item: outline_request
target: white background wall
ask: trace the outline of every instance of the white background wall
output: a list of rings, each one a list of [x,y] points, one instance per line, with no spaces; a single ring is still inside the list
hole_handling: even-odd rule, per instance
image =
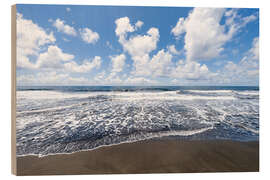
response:
[[[86,175],[76,176],[58,176],[24,177],[20,177],[20,179],[34,179],[38,178],[43,179],[64,179],[69,180],[77,178],[82,179],[112,179],[123,180],[128,178],[129,180],[138,179],[153,179],[157,180],[162,179],[192,179],[223,180],[234,179],[245,180],[270,179],[270,141],[269,137],[270,127],[270,65],[269,67],[270,62],[269,53],[270,53],[269,36],[270,30],[269,26],[270,20],[270,2],[266,0],[125,0],[127,1],[119,0],[48,0],[2,0],[0,6],[0,46],[0,118],[0,179],[14,179],[19,177],[11,176],[10,153],[10,146],[11,142],[10,137],[11,129],[10,125],[11,117],[10,107],[11,97],[10,93],[11,89],[11,51],[10,47],[11,40],[10,36],[11,32],[11,5],[18,3],[54,4],[109,5],[118,5],[161,6],[173,6],[206,7],[235,7],[256,8],[260,8],[260,92],[260,169],[261,173],[221,173],[173,174],[131,175],[100,175],[90,176]]]

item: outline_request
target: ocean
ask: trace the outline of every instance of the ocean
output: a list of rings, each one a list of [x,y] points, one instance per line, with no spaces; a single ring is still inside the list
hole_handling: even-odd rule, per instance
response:
[[[103,146],[112,145],[127,142],[132,142],[149,139],[170,138],[197,140],[224,140],[247,141],[259,141],[259,87],[229,86],[137,86],[23,86],[19,86],[17,90],[16,136],[17,156],[32,155],[44,156],[52,154],[69,153],[97,148]]]

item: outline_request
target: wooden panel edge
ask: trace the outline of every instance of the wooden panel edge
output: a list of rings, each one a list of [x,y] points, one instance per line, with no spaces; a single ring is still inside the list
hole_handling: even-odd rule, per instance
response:
[[[16,24],[16,5],[12,5],[11,8],[11,170],[12,174],[17,175],[17,170],[16,151],[16,37],[17,33]]]

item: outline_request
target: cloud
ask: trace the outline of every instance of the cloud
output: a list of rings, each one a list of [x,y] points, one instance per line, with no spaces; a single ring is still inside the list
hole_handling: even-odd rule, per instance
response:
[[[62,39],[66,42],[70,42],[70,40],[66,38],[64,38]]]
[[[162,48],[156,55],[155,54],[149,63],[149,65],[147,67],[150,69],[152,77],[168,76],[169,75],[172,68],[172,61],[171,63],[172,56],[169,52],[165,52]]]
[[[121,54],[117,56],[112,56],[110,57],[112,62],[112,73],[117,73],[123,71],[123,70],[125,63],[126,56],[123,54]]]
[[[171,82],[173,84],[178,84],[179,82],[180,81],[176,79],[172,79]]]
[[[27,69],[37,69],[41,70],[44,69],[54,71],[80,72],[84,73],[90,71],[94,68],[99,68],[101,63],[101,59],[98,55],[91,61],[85,60],[80,66],[73,60],[75,56],[71,54],[63,52],[57,45],[53,45],[55,41],[55,39],[52,32],[48,34],[46,31],[30,20],[24,19],[22,15],[18,13],[17,16],[17,67]],[[30,62],[29,57],[32,56],[32,60]],[[57,22],[58,20],[54,21]]]
[[[155,49],[156,49],[157,42],[159,39],[159,32],[157,28],[150,28],[147,33],[147,35],[140,35],[134,36],[129,39],[126,39],[126,33],[135,31],[134,27],[128,22],[130,22],[128,17],[122,17],[124,18],[120,18],[115,21],[116,27],[115,34],[119,37],[119,41],[122,46],[123,46],[124,50],[129,52],[128,53],[132,56],[141,56],[147,54]]]
[[[28,57],[18,53],[18,49],[17,51],[17,67],[19,68],[34,69],[37,67],[29,61]]]
[[[133,26],[129,23],[129,19],[127,17],[123,18],[115,20],[117,26],[116,29],[116,35],[118,35],[120,44],[123,46],[124,51],[128,52],[131,57],[133,61],[133,71],[130,73],[136,76],[155,76],[153,77],[167,76],[169,71],[171,67],[171,63],[172,55],[168,52],[164,51],[163,49],[159,51],[151,58],[149,54],[157,48],[157,43],[159,40],[159,30],[153,27],[149,29],[145,35],[138,35],[132,36],[127,39],[125,34],[128,32],[133,32],[134,30]],[[125,28],[130,30],[123,30],[119,34],[119,21],[122,27],[127,27]],[[136,24],[141,24],[139,20]]]
[[[124,50],[128,52],[131,56],[135,57],[136,56],[143,56],[149,53],[157,48],[157,43],[159,39],[159,32],[157,28],[150,28],[147,33],[147,35],[140,35],[134,36],[127,40],[126,39],[122,42],[120,42],[123,46]]]
[[[180,55],[181,53],[181,52],[176,50],[175,45],[171,45],[166,48],[170,51],[169,52],[175,55]]]
[[[135,85],[144,85],[155,84],[158,83],[154,80],[152,80],[142,77],[128,77],[125,81],[126,84]]]
[[[112,44],[108,41],[106,41],[106,47],[107,45],[110,49],[114,49],[113,48]]]
[[[65,34],[73,36],[76,36],[77,34],[76,30],[71,26],[64,23],[66,22],[62,20],[58,18],[59,19],[57,19],[53,22],[53,26],[56,27],[57,31],[58,29],[58,32],[66,33]]]
[[[257,14],[252,14],[248,16],[244,17],[240,16],[238,13],[238,9],[230,9],[225,12],[225,16],[226,18],[225,23],[226,25],[231,27],[232,33],[234,33],[238,32],[238,31],[249,23],[256,20],[258,18]]]
[[[139,35],[131,36],[128,40],[126,37],[126,33],[129,31],[122,31],[125,33],[118,33],[120,43],[123,47],[124,51],[128,52],[130,54],[133,61],[133,73],[132,71],[133,78],[128,78],[126,84],[127,82],[134,83],[139,83],[141,84],[149,82],[145,77],[149,76],[154,77],[182,78],[186,78],[191,80],[200,79],[204,79],[209,78],[211,74],[206,65],[201,65],[195,62],[186,62],[182,64],[177,64],[175,68],[173,65],[172,60],[173,55],[180,54],[176,49],[174,45],[168,46],[168,52],[162,49],[155,54],[150,58],[150,53],[157,48],[157,43],[159,40],[159,32],[157,28],[150,28],[145,35]],[[125,18],[125,27],[133,27],[129,22],[129,18]],[[133,32],[133,30],[129,32]]]
[[[243,18],[243,23],[244,25],[248,24],[248,23],[256,20],[257,18],[257,16],[252,14],[253,15],[248,16]]]
[[[68,75],[66,74],[58,74],[55,72],[39,72],[35,74],[19,75],[17,75],[17,83],[23,85],[32,84],[30,85],[37,84],[50,84],[59,83],[63,82],[63,80],[67,79]]]
[[[85,42],[91,44],[89,43],[94,44],[98,41],[99,37],[99,34],[97,32],[93,32],[92,30],[88,28],[83,28],[85,29],[80,29],[80,33],[81,37],[83,40]]]
[[[80,65],[79,66],[76,62],[72,61],[64,64],[64,67],[67,71],[72,72],[81,73],[85,73],[90,71],[95,68],[99,69],[101,64],[101,57],[97,56],[95,56],[93,60],[89,61],[91,60],[84,60],[82,64]]]
[[[175,69],[172,71],[171,72],[171,77],[179,79],[196,80],[204,80],[209,79],[217,75],[209,71],[208,67],[205,64],[201,65],[200,63],[193,61],[188,61],[184,62],[183,60],[179,60],[177,65]]]
[[[144,23],[143,22],[139,20],[139,21],[136,22],[135,27],[137,29],[141,28]]]
[[[99,73],[95,76],[94,81],[97,83],[104,82],[106,74],[106,73],[103,69],[103,71]]]
[[[225,33],[224,27],[220,23],[222,17],[226,9],[216,8],[194,8],[192,12],[188,16],[187,18],[180,18],[176,25],[172,30],[172,33],[177,37],[185,32],[185,47],[186,52],[187,60],[205,60],[213,58],[218,56],[223,49],[223,44],[231,38],[231,33]]]
[[[244,17],[240,17],[235,9],[226,11],[226,9],[220,8],[194,8],[189,14],[187,18],[180,17],[176,25],[171,31],[172,34],[177,38],[178,38],[185,33],[185,48],[187,60],[197,60],[195,61],[204,60],[208,60],[219,56],[224,49],[224,44],[232,39],[233,35],[237,32],[248,23],[254,20],[254,16]],[[225,14],[225,24],[222,26],[221,21]]]
[[[73,77],[66,73],[59,73],[52,71],[48,72],[39,72],[35,74],[17,75],[17,81],[18,85],[75,85],[90,84],[90,82],[87,78],[83,77]]]
[[[171,34],[172,32],[174,36],[178,37],[187,30],[184,28],[186,28],[184,22],[185,24],[185,19],[181,17],[181,19],[180,17],[176,25],[171,31]]]
[[[226,83],[247,83],[258,82],[259,70],[259,37],[254,38],[249,50],[245,52],[242,59],[238,62],[236,60],[224,61],[218,66],[219,70],[212,71],[200,60],[209,60],[220,56],[224,48],[226,43],[232,40],[233,36],[249,23],[252,22],[258,18],[256,14],[244,17],[238,15],[238,10],[232,9],[228,10],[224,9],[194,8],[185,19],[180,17],[175,26],[171,29],[171,33],[177,38],[184,37],[184,48],[180,50],[176,45],[170,44],[162,49],[157,47],[160,37],[159,28],[151,27],[144,32],[138,30],[145,24],[139,20],[132,23],[128,17],[119,18],[115,22],[116,26],[115,31],[118,40],[124,51],[116,55],[110,56],[111,64],[109,71],[102,70],[93,77],[91,81],[84,76],[89,74],[83,74],[78,78],[76,73],[86,73],[101,67],[101,57],[95,56],[94,58],[85,60],[80,63],[77,62],[74,55],[66,52],[55,44],[55,38],[52,32],[45,30],[30,20],[24,19],[21,13],[17,15],[18,32],[17,37],[17,67],[28,69],[34,69],[35,74],[26,74],[32,71],[26,71],[22,74],[18,74],[18,81],[27,84],[89,84],[93,83],[97,84],[116,85],[138,85],[161,84],[162,82],[178,84],[189,82],[203,82],[219,84]],[[86,43],[94,44],[100,39],[99,34],[88,28],[84,28],[77,31],[72,27],[68,25],[61,19],[51,20],[58,31],[68,34],[73,29],[73,36],[79,35]],[[125,72],[125,67],[130,67],[126,60],[130,56],[132,61],[131,66],[131,72]],[[187,57],[175,63],[176,57],[180,57],[184,51]],[[112,49],[112,44],[108,41],[104,41],[104,48],[107,46]],[[159,83],[156,79],[162,79]]]
[[[26,19],[24,19],[22,14],[18,13],[17,14],[17,21],[16,19],[17,27],[17,67],[26,68],[35,68],[32,64],[29,59],[29,56],[37,56],[39,52],[44,46],[48,44],[52,44],[56,41],[54,36],[52,32],[48,33],[42,28],[37,24],[33,23],[33,21]]]
[[[135,30],[133,26],[131,25],[128,17],[123,17],[121,18],[120,18],[115,21],[116,27],[115,32],[117,36],[121,36],[121,37],[126,35],[127,32],[133,32]]]
[[[253,39],[252,47],[249,51],[249,56],[251,56],[251,58],[255,60],[259,60],[259,38],[257,37]]]
[[[82,64],[78,65],[75,61],[71,61],[74,59],[74,55],[66,53],[65,53],[58,47],[54,45],[50,45],[47,50],[46,52],[40,53],[37,57],[36,63],[34,63],[28,62],[27,67],[25,64],[24,68],[37,69],[44,69],[56,71],[64,71],[69,72],[84,73],[88,72],[95,68],[99,68],[101,64],[101,57],[97,56],[94,57],[93,60],[84,60]]]
[[[36,68],[62,68],[62,62],[68,61],[73,59],[74,57],[74,55],[66,53],[63,53],[61,49],[59,47],[50,45],[52,46],[49,46],[47,51],[38,55],[37,61],[35,65]]]
[[[149,53],[156,49],[157,47],[157,43],[159,40],[159,31],[158,29],[153,27],[149,29],[145,35],[139,35],[133,36],[127,39],[126,37],[126,33],[135,31],[133,25],[131,25],[128,17],[122,17],[124,18],[120,18],[115,21],[116,27],[115,33],[119,38],[119,42],[122,46],[125,52],[129,52],[128,53],[131,57],[133,61],[134,70],[132,73],[135,75],[148,75],[152,72],[149,72],[148,64],[150,60]]]
[[[224,68],[219,71],[217,76],[216,79],[219,83],[242,84],[258,84],[259,74],[259,38],[255,37],[252,42],[252,46],[247,52],[243,58],[237,63],[233,62],[234,61],[229,61],[225,64]]]
[[[110,84],[110,83],[114,83],[118,84],[122,83],[122,81],[118,75],[119,72],[122,72],[124,67],[125,63],[126,56],[123,54],[119,54],[121,55],[111,56],[110,57],[112,64],[112,69],[110,73],[107,77],[107,78],[102,81],[105,81]]]
[[[112,74],[110,74],[107,78],[100,81],[99,84],[110,85],[120,85],[124,84],[124,82],[120,77],[115,75],[116,76],[112,76]]]

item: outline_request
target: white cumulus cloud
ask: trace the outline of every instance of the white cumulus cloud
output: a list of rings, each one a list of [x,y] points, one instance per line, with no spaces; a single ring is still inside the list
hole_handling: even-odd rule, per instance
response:
[[[71,26],[64,23],[66,22],[58,18],[54,21],[53,22],[53,26],[57,28],[56,29],[60,32],[67,34],[67,35],[76,36],[77,34],[76,29]]]
[[[68,61],[73,59],[74,57],[74,55],[66,53],[65,53],[58,47],[54,45],[50,45],[52,46],[49,46],[47,51],[43,53],[39,54],[36,64],[35,63],[36,68],[61,68],[62,66],[62,62]]]
[[[130,21],[128,17],[123,17],[121,18],[120,18],[115,21],[116,27],[115,32],[117,36],[126,36],[124,35],[128,32],[133,32],[135,30],[133,26],[130,23]]]
[[[121,54],[117,56],[111,56],[112,66],[112,72],[115,73],[121,72],[123,70],[125,63],[126,56],[123,54]]]
[[[249,55],[250,55],[252,59],[259,60],[259,38],[257,37],[253,39],[252,47],[249,51]]]
[[[223,49],[223,44],[231,38],[232,34],[226,33],[224,27],[220,23],[222,17],[226,9],[218,8],[194,8],[192,12],[189,14],[187,18],[180,18],[176,26],[172,29],[172,33],[176,36],[179,36],[185,32],[185,45],[184,47],[186,51],[187,60],[205,60],[213,58],[219,56],[219,55]]]
[[[178,55],[182,53],[176,49],[175,46],[176,45],[171,45],[167,47],[170,53],[175,54],[173,55]]]
[[[252,47],[247,51],[242,59],[237,63],[236,63],[232,61],[228,61],[223,68],[223,69],[219,70],[218,75],[216,79],[219,83],[240,84],[255,84],[255,86],[258,82],[259,76],[259,38],[255,36],[252,43]]]
[[[90,71],[95,68],[100,68],[101,62],[101,57],[97,56],[95,56],[93,60],[84,60],[82,64],[80,65],[73,61],[69,62],[64,64],[65,69],[70,72],[83,73],[89,72]]]
[[[232,10],[228,10],[221,8],[194,8],[189,14],[187,18],[180,17],[175,27],[171,30],[172,34],[178,38],[185,33],[185,48],[187,60],[196,60],[194,61],[203,60],[208,60],[219,56],[224,49],[224,44],[229,41],[238,30],[243,27],[248,23],[254,20],[257,18],[253,15],[246,17],[241,17],[237,14],[237,10],[233,9]],[[225,24],[221,24],[222,17],[226,16],[225,17]]]
[[[184,62],[183,60],[180,60],[177,65],[176,68],[172,71],[171,72],[171,77],[177,78],[178,79],[197,80],[204,80],[212,78],[215,74],[209,71],[208,67],[204,64],[202,66],[200,63],[193,61],[188,61]]]
[[[44,45],[52,44],[56,41],[54,36],[52,32],[48,33],[42,28],[37,24],[36,24],[32,22],[34,21],[23,18],[23,14],[17,13],[17,21],[16,19],[17,27],[17,65],[18,67],[27,68],[35,68],[29,59],[29,56],[37,56],[42,47],[46,46]]]
[[[82,28],[84,29],[80,29],[80,33],[81,37],[82,38],[84,42],[89,43],[95,44],[98,40],[99,38],[99,34],[96,32],[95,32],[88,28]]]
[[[136,75],[150,75],[151,73],[148,66],[150,61],[149,53],[156,49],[157,47],[157,43],[159,40],[159,31],[158,29],[153,27],[149,29],[145,35],[136,35],[131,37],[127,39],[126,37],[126,33],[135,31],[133,25],[131,25],[128,17],[122,17],[124,18],[120,18],[115,21],[116,27],[115,33],[119,38],[119,42],[122,46],[124,50],[124,51],[128,52],[131,57],[133,61],[134,70],[132,73]]]
[[[123,46],[124,50],[125,50],[132,56],[143,56],[149,53],[157,48],[157,43],[159,39],[159,32],[157,28],[152,28],[148,30],[147,35],[140,35],[134,36],[127,40],[126,39],[122,42],[121,43]]]
[[[152,85],[157,84],[157,81],[153,80],[143,77],[128,77],[124,82],[125,84],[132,85]]]
[[[137,21],[135,25],[136,29],[141,28],[144,23],[143,22],[139,20],[140,21]]]
[[[92,83],[87,78],[83,77],[73,77],[66,73],[60,73],[52,71],[48,72],[39,72],[34,74],[18,75],[16,79],[17,79],[17,83],[20,85],[76,85],[88,84]]]
[[[171,63],[172,56],[169,52],[165,52],[162,48],[156,55],[155,54],[149,63],[148,67],[151,71],[151,75],[154,77],[165,76],[169,76],[170,73],[172,69],[172,61]]]

